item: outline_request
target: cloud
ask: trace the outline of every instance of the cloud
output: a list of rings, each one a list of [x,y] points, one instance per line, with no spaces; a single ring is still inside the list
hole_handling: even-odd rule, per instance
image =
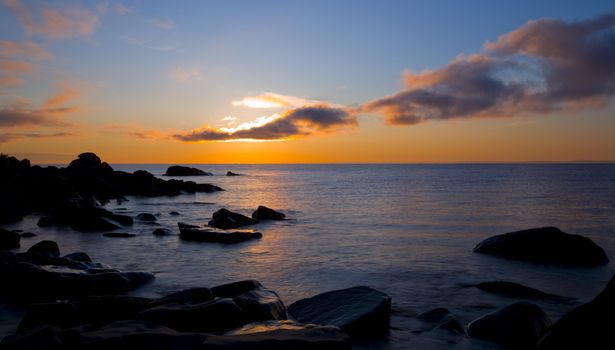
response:
[[[119,15],[123,16],[128,14],[132,12],[132,9],[126,6],[121,3],[115,3],[113,6],[114,11]]]
[[[37,13],[25,5],[19,0],[5,0],[4,5],[10,9],[24,28],[28,34],[40,35],[52,39],[78,38],[76,37],[88,38],[91,36],[99,22],[98,15],[90,11],[74,7],[67,7],[61,11],[51,8],[46,7]]]
[[[78,111],[78,107],[65,105],[69,101],[79,97],[80,93],[74,88],[65,87],[48,99],[41,107],[35,108],[26,100],[22,99],[17,100],[10,104],[4,106],[0,106],[0,127],[5,128],[12,128],[26,126],[31,126],[64,127],[73,125],[65,119],[67,116]]]
[[[309,100],[293,96],[284,95],[271,92],[266,92],[259,95],[246,97],[240,100],[232,101],[232,105],[238,107],[242,107],[266,109],[271,109],[289,107],[298,107],[310,104],[317,104],[322,103],[321,101]]]
[[[241,124],[234,128],[215,128],[208,126],[183,133],[176,133],[173,137],[179,140],[188,142],[205,141],[250,140],[282,140],[332,132],[344,128],[357,126],[356,116],[351,110],[322,104],[320,105],[310,105],[288,110],[280,114],[276,114],[259,118],[254,121]]]
[[[68,137],[76,135],[71,133],[65,132],[59,132],[55,133],[50,133],[46,134],[42,133],[0,133],[0,143],[5,143],[16,140],[21,139],[32,139],[49,138]]]
[[[390,124],[407,125],[432,120],[485,117],[506,117],[529,114],[543,114],[570,109],[603,106],[615,93],[615,12],[594,19],[576,22],[567,22],[551,19],[541,19],[529,22],[520,28],[502,36],[495,42],[487,42],[482,53],[466,56],[459,56],[443,68],[419,73],[406,72],[404,78],[404,89],[392,95],[365,103],[361,107],[362,112],[376,112],[382,114]]]
[[[169,135],[177,131],[165,131],[149,128],[144,127],[141,125],[134,123],[128,123],[126,124],[110,124],[102,126],[107,130],[112,131],[118,131],[126,135],[137,138],[142,139],[155,139],[159,140],[164,139],[168,139],[171,137]]]
[[[0,86],[15,86],[23,84],[24,80],[24,76],[30,74],[35,71],[38,65],[30,61],[36,61],[51,59],[51,54],[38,45],[31,42],[21,43],[13,41],[3,40],[0,43]]]
[[[170,19],[151,19],[146,22],[153,26],[159,29],[165,30],[169,30],[174,29],[176,25],[174,21]]]
[[[197,68],[175,67],[170,73],[171,78],[179,82],[186,82],[201,79],[201,71]]]

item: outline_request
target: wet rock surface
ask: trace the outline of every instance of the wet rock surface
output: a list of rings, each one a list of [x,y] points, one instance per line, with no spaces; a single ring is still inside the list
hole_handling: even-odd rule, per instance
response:
[[[258,206],[258,207],[252,214],[252,218],[258,220],[284,220],[286,216],[285,214],[264,206]]]
[[[239,228],[245,226],[257,224],[259,221],[241,214],[230,211],[224,208],[223,208],[213,213],[212,218],[207,225],[214,227],[222,229],[234,229]]]

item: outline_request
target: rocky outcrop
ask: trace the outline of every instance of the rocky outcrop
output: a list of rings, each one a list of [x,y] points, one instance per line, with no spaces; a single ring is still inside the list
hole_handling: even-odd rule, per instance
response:
[[[241,174],[235,173],[231,171],[227,171],[226,176],[241,176]]]
[[[534,304],[526,302],[517,302],[479,318],[469,323],[467,328],[469,336],[497,343],[503,346],[515,349],[531,349],[535,348],[537,341],[544,335],[551,323],[548,317],[540,307]]]
[[[153,274],[145,272],[122,272],[99,263],[88,261],[89,257],[82,253],[60,257],[57,245],[51,241],[42,241],[32,247],[28,252],[15,254],[7,253],[0,256],[0,278],[3,287],[0,292],[12,299],[28,301],[39,301],[72,298],[96,294],[112,294],[123,293],[135,288],[153,279]]]
[[[188,228],[178,225],[180,230],[180,239],[187,241],[220,243],[227,244],[232,244],[254,239],[259,239],[263,236],[260,232],[247,230],[237,231],[224,231],[211,228]]]
[[[264,206],[258,206],[258,207],[252,214],[252,218],[258,220],[284,220],[286,215],[285,214]]]
[[[212,174],[196,168],[188,167],[184,166],[174,165],[175,166],[170,166],[166,171],[164,175],[167,176],[211,176]]]
[[[359,286],[356,287],[328,292],[295,302],[288,307],[289,316],[298,322],[337,326],[346,332],[352,337],[360,338],[383,334],[388,331],[391,299],[388,295],[368,287]]]
[[[96,202],[104,203],[112,199],[123,200],[125,196],[144,196],[148,197],[163,196],[175,196],[183,193],[210,192],[223,190],[216,186],[208,184],[198,184],[192,181],[172,180],[165,180],[157,178],[152,174],[142,170],[131,173],[115,170],[93,153],[82,153],[65,168],[32,166],[27,159],[21,160],[0,154],[0,225],[20,220],[23,216],[35,212],[46,212],[63,205],[66,201],[85,200],[95,197]]]
[[[611,349],[615,348],[615,339],[613,336],[613,315],[615,315],[615,275],[607,285],[604,290],[600,293],[592,300],[573,309],[552,325],[545,336],[540,340],[538,348],[542,350],[569,349]]]
[[[232,212],[224,208],[223,208],[213,213],[212,218],[207,225],[222,229],[234,229],[250,225],[256,224],[259,222],[256,220],[238,213]]]
[[[609,261],[604,250],[587,237],[565,233],[554,227],[544,227],[513,232],[491,237],[481,242],[474,248],[474,252],[507,258],[539,263],[591,267],[605,264]]]
[[[63,203],[50,210],[48,216],[41,217],[37,223],[39,227],[58,226],[69,226],[74,230],[82,232],[112,231],[121,228],[121,226],[129,226],[133,224],[133,219],[128,216],[117,214],[96,206],[88,201],[82,200],[71,200]]]

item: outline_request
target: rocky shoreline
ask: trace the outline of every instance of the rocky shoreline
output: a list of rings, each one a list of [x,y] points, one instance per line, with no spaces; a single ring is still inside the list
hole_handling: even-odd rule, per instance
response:
[[[125,293],[152,281],[155,274],[139,271],[120,271],[100,262],[93,262],[85,251],[61,255],[59,246],[53,241],[41,240],[24,252],[16,252],[24,232],[0,230],[0,274],[3,284],[0,297],[24,307],[26,311],[14,335],[5,337],[0,344],[1,349],[66,349],[83,348],[102,349],[112,346],[160,349],[348,349],[357,343],[386,337],[390,328],[391,298],[382,292],[363,285],[327,292],[296,301],[287,307],[276,293],[254,280],[246,280],[213,287],[201,286],[183,290],[156,299],[126,296]],[[84,232],[99,232],[109,237],[129,238],[132,234],[112,231],[131,226],[135,220],[155,224],[156,216],[145,212],[134,217],[102,209],[101,203],[136,195],[152,197],[223,190],[217,186],[177,180],[161,180],[146,172],[125,173],[114,170],[92,153],[83,153],[66,168],[31,166],[28,161],[4,156],[0,161],[2,225],[34,212],[44,213],[38,223],[40,227],[57,226]],[[440,307],[415,316],[425,330],[442,330],[454,337],[469,337],[496,343],[504,348],[519,349],[609,348],[615,346],[607,331],[611,323],[609,317],[615,304],[615,277],[602,292],[590,302],[576,306],[577,300],[508,281],[485,281],[472,286],[484,292],[521,299],[463,325],[448,309]],[[586,237],[566,233],[554,227],[544,227],[493,236],[479,243],[473,251],[500,258],[577,268],[590,268],[607,264],[609,260],[603,249]],[[262,233],[245,228],[264,220],[285,220],[287,215],[260,205],[250,217],[222,208],[216,211],[207,225],[177,223],[179,239],[197,242],[231,244],[264,237]],[[571,311],[553,323],[543,310],[529,300],[545,300],[570,306]],[[151,234],[163,236],[177,234],[171,230],[156,227]],[[192,168],[176,170],[191,176],[200,175]],[[138,189],[126,190],[132,182],[139,182]]]

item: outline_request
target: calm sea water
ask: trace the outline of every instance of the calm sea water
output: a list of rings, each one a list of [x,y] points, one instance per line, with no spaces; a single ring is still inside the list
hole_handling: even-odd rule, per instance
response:
[[[287,303],[325,291],[359,285],[367,285],[388,293],[393,299],[392,332],[386,340],[369,344],[364,347],[387,348],[498,348],[490,344],[463,338],[443,338],[438,335],[412,333],[418,327],[412,315],[438,307],[447,307],[464,323],[516,300],[487,294],[467,285],[490,280],[507,280],[522,283],[549,292],[588,300],[600,291],[615,271],[612,265],[589,269],[550,267],[506,260],[472,253],[474,245],[488,236],[521,229],[551,225],[568,232],[588,236],[604,248],[611,259],[615,259],[615,164],[538,164],[524,165],[469,164],[465,165],[197,165],[216,176],[187,178],[199,182],[209,182],[223,187],[227,191],[210,194],[185,195],[169,198],[132,198],[123,204],[109,203],[106,208],[134,215],[144,212],[159,214],[158,225],[177,231],[176,221],[205,225],[213,212],[223,207],[248,215],[260,204],[285,212],[292,220],[259,224],[256,228],[264,234],[262,239],[235,245],[183,242],[176,236],[157,237],[150,234],[157,226],[137,222],[129,231],[139,235],[129,239],[107,238],[100,235],[74,232],[68,229],[43,229],[36,227],[36,216],[9,227],[36,232],[38,237],[21,240],[24,250],[42,238],[58,241],[63,252],[86,251],[96,260],[123,269],[156,272],[155,282],[136,291],[134,295],[157,296],[186,287],[214,285],[247,278],[258,279],[267,287],[278,292]],[[0,318],[3,333],[11,331],[22,311],[5,306]],[[114,169],[130,171],[145,169],[161,177],[167,165],[115,165]],[[554,321],[572,306],[538,301]],[[238,177],[225,177],[226,170],[246,174]],[[169,211],[178,211],[182,216],[170,216]]]

